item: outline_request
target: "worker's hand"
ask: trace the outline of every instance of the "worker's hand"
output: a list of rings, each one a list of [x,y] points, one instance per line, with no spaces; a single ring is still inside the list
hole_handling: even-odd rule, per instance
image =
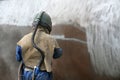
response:
[[[62,48],[55,48],[54,51],[53,58],[56,59],[62,56],[63,51]]]

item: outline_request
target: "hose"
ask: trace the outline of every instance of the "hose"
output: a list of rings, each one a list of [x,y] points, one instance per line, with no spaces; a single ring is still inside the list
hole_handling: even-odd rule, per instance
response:
[[[35,36],[38,26],[37,24],[37,27],[36,27],[32,37],[32,43],[34,48],[35,48],[40,52],[41,56],[38,66],[41,67],[41,66],[44,61],[44,56],[45,58],[44,53],[35,43],[34,40]]]
[[[43,11],[41,15],[40,17],[41,17],[39,21],[38,21],[36,25],[35,30],[33,33],[32,38],[32,43],[34,48],[35,48],[40,52],[41,56],[38,66],[41,67],[41,66],[44,61],[44,56],[45,58],[44,53],[35,43],[34,40],[39,24],[40,26],[42,16],[44,13]]]
[[[37,66],[38,68],[39,66],[39,70],[42,64],[43,64],[45,56],[43,51],[37,46],[34,40],[36,33],[38,28],[41,23],[41,19],[43,14],[45,13],[43,11],[42,13],[39,20],[36,22],[35,29],[32,36],[32,43],[33,47],[37,49],[41,55],[40,60]],[[34,74],[35,69],[34,68],[33,73],[32,80],[35,80],[35,72]]]

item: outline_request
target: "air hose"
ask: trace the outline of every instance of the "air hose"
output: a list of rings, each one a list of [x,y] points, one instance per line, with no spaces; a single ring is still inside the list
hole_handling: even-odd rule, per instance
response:
[[[38,27],[40,25],[42,16],[44,13],[43,11],[41,15],[40,17],[41,17],[39,21],[37,23],[35,27],[35,29],[32,36],[32,44],[34,48],[35,48],[40,52],[41,56],[38,66],[41,67],[41,66],[44,61],[44,56],[45,58],[44,53],[38,46],[37,46],[34,40]]]

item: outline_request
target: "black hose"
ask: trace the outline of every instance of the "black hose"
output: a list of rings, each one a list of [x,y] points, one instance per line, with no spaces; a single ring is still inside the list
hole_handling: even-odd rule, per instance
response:
[[[44,61],[45,55],[44,57],[44,52],[35,44],[34,39],[38,28],[39,24],[41,21],[41,19],[40,20],[37,24],[35,28],[35,31],[33,32],[32,39],[32,43],[34,48],[35,48],[40,52],[41,56],[38,66],[41,67],[41,66]],[[41,14],[41,18],[42,17],[42,16],[44,12]]]
[[[38,27],[41,23],[41,19],[43,15],[45,12],[42,12],[41,17],[40,15],[40,19],[37,23],[35,27],[35,30],[32,36],[32,43],[34,48],[35,48],[40,52],[41,56],[38,66],[41,67],[42,63],[43,64],[45,56],[44,53],[44,51],[43,51],[36,45],[34,41],[35,35],[37,31]]]

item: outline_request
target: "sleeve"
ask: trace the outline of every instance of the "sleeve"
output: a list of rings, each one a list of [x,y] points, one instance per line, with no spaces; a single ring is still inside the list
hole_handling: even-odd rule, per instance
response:
[[[62,56],[63,51],[62,48],[59,47],[59,45],[55,39],[55,46],[54,51],[53,58],[56,59]]]
[[[16,60],[20,62],[22,59],[22,58],[26,51],[29,47],[30,42],[29,35],[25,35],[18,43],[17,41],[16,52]]]
[[[21,46],[17,45],[16,48],[16,59],[19,63],[22,59],[22,50]]]
[[[20,46],[22,50],[22,54],[24,54],[29,47],[31,42],[31,35],[29,34],[26,35],[16,44]]]
[[[62,56],[63,51],[62,48],[54,48],[54,51],[53,58],[56,59]]]

